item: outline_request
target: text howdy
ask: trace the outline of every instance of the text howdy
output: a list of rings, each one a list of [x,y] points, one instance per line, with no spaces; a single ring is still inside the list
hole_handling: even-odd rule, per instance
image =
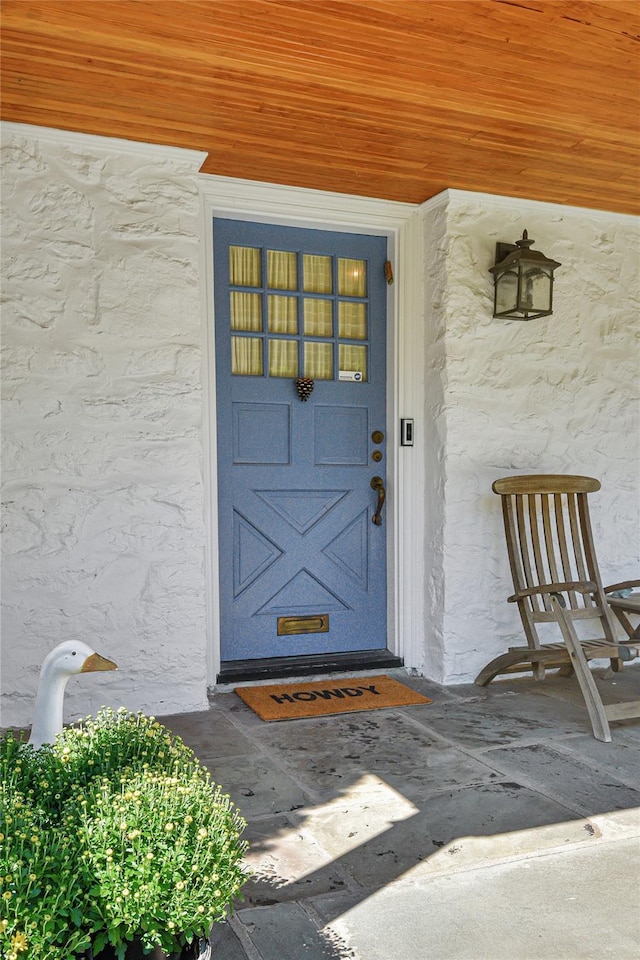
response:
[[[375,685],[369,685],[370,686],[345,687],[330,689],[310,691],[301,690],[290,694],[287,693],[279,695],[271,694],[271,699],[280,704],[287,702],[313,701],[317,699],[325,700],[338,699],[343,699],[347,697],[359,697],[363,695],[367,695],[380,696],[379,691],[375,690]]]

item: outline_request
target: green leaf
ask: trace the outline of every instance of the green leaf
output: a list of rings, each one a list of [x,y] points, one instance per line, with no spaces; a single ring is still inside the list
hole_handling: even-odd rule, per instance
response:
[[[101,932],[96,935],[93,945],[93,952],[97,954],[105,947],[108,942],[108,937],[105,932]]]

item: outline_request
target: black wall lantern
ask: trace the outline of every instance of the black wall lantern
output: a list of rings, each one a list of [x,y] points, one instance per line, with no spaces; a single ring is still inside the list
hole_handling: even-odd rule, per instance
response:
[[[528,232],[524,230],[522,239],[513,244],[496,243],[496,263],[490,270],[494,277],[494,317],[509,319],[530,320],[551,315],[553,299],[553,271],[562,264],[546,257],[541,252],[530,250],[534,241],[528,239]]]

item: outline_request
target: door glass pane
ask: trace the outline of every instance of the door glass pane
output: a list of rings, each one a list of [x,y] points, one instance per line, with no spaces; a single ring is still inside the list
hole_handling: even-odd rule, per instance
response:
[[[260,248],[229,246],[230,260],[230,285],[256,287],[261,285]]]
[[[361,372],[363,381],[367,381],[367,371],[366,367],[367,357],[367,348],[363,346],[355,346],[344,344],[339,344],[339,365],[340,371]]]
[[[332,258],[328,256],[308,255],[304,255],[303,260],[303,288],[305,292],[320,293],[332,293]]]
[[[339,338],[366,340],[367,334],[366,304],[347,301],[339,301]]]
[[[328,337],[332,335],[332,302],[328,300],[304,298],[304,332],[306,336],[319,336]]]
[[[298,341],[271,339],[269,342],[269,375],[272,377],[298,377]]]
[[[304,376],[316,379],[333,379],[333,348],[331,343],[311,342],[305,342],[304,347]]]
[[[366,296],[366,261],[362,260],[338,258],[338,291],[339,295],[361,297]]]
[[[297,334],[297,298],[274,295],[268,295],[268,324],[270,332],[276,333]]]
[[[261,298],[260,294],[238,292],[232,291],[230,295],[230,302],[231,330],[262,331],[262,313]]]
[[[263,374],[262,353],[262,340],[258,338],[232,336],[231,341],[231,353],[232,375],[250,375],[259,376]]]
[[[297,290],[297,254],[293,252],[267,250],[267,286],[272,289],[291,290]]]

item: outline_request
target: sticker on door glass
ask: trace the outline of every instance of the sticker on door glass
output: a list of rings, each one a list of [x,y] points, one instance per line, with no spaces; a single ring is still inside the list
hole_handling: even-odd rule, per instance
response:
[[[363,375],[361,371],[351,371],[339,370],[339,381],[352,381],[361,382],[363,379]]]

